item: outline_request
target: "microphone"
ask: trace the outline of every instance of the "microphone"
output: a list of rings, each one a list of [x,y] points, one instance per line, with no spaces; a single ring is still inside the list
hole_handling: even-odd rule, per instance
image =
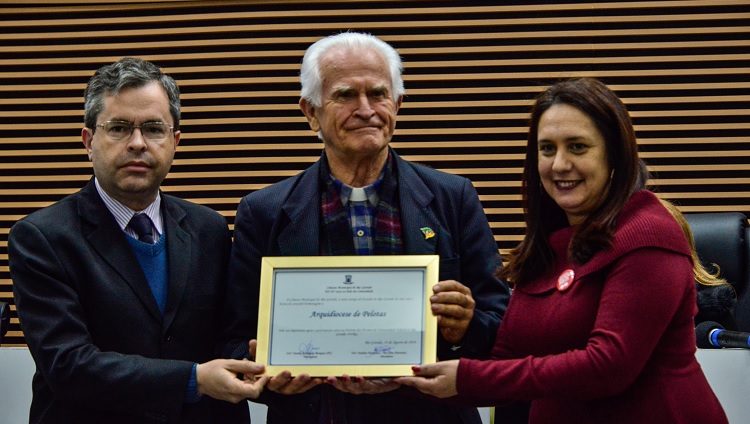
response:
[[[696,343],[698,348],[710,348],[710,349],[727,347],[732,348],[741,348],[750,349],[750,333],[743,332],[729,331],[725,330],[723,326],[713,321],[706,321],[700,323],[696,328]]]

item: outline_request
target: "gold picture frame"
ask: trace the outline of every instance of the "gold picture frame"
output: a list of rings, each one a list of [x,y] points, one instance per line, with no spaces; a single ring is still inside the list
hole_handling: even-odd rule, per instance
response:
[[[262,258],[256,362],[266,364],[266,373],[273,375],[288,369],[294,376],[303,373],[318,377],[347,375],[369,377],[388,377],[412,375],[412,366],[436,362],[437,318],[431,313],[430,298],[439,275],[439,255],[409,255],[381,256],[366,256],[266,257]]]

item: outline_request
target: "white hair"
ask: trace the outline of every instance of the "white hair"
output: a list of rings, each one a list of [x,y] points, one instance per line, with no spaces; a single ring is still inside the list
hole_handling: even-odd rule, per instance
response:
[[[302,62],[300,74],[301,90],[301,96],[314,107],[320,107],[322,103],[322,79],[320,69],[320,58],[330,49],[336,47],[343,47],[349,50],[360,50],[366,48],[376,49],[384,58],[390,71],[392,91],[394,101],[401,97],[405,92],[402,76],[403,66],[400,56],[394,48],[385,42],[370,34],[353,32],[345,32],[321,39],[310,46],[305,53]]]

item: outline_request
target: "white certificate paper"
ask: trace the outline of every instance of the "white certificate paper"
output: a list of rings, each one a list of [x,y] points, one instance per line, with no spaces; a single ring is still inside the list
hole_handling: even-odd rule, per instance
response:
[[[265,275],[262,279],[261,304],[270,306],[260,308],[257,361],[266,364],[270,370],[290,370],[295,374],[303,372],[316,376],[337,375],[390,376],[411,374],[411,366],[435,361],[436,320],[429,308],[429,298],[437,278],[438,256],[401,256],[264,258]]]

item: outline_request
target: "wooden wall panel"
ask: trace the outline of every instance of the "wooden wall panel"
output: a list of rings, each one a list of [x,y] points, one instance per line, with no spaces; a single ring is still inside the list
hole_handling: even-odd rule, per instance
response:
[[[80,138],[83,117],[82,92],[94,69],[125,56],[139,56],[159,64],[181,84],[183,104],[182,141],[163,191],[215,208],[233,224],[237,204],[241,196],[299,172],[317,159],[322,149],[297,107],[299,62],[306,47],[318,38],[347,29],[371,32],[395,46],[404,58],[407,92],[392,145],[406,158],[473,179],[502,253],[519,242],[524,229],[519,192],[528,109],[535,95],[557,79],[575,76],[596,76],[612,87],[626,102],[634,119],[642,156],[655,176],[652,182],[661,196],[677,201],[686,212],[737,211],[750,215],[750,1],[702,1],[549,2],[495,5],[491,2],[361,1],[334,2],[268,1],[123,1],[96,3],[57,0],[43,3],[5,0],[0,10],[0,300],[12,302],[12,283],[8,272],[7,237],[10,226],[18,219],[79,189],[92,175]],[[7,346],[24,345],[14,306]]]

